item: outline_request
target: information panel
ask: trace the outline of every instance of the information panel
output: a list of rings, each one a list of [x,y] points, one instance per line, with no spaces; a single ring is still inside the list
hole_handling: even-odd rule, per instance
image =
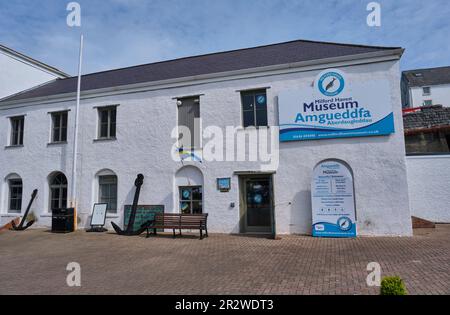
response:
[[[105,224],[107,209],[108,204],[104,203],[102,204],[94,204],[91,220],[91,226],[104,226]]]
[[[139,230],[143,224],[150,220],[153,220],[155,215],[159,213],[164,213],[164,205],[138,205],[137,208],[133,230]],[[124,222],[124,229],[127,230],[127,223],[129,222],[131,211],[131,205],[125,205]]]
[[[328,160],[320,163],[314,170],[311,187],[312,203],[312,214],[313,224],[312,233],[314,237],[356,237],[356,222],[353,177],[351,171],[344,163],[334,160]]]

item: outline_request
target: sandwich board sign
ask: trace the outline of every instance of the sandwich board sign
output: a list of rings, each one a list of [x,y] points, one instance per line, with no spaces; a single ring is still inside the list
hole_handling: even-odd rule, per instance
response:
[[[100,233],[105,232],[108,230],[104,228],[104,226],[106,222],[107,209],[108,205],[107,203],[96,203],[98,204],[94,204],[94,205],[91,218],[91,228],[86,230],[86,232],[96,232]]]
[[[107,206],[109,206],[105,203],[101,203],[103,204],[95,204],[93,210],[91,220],[91,226],[104,226],[105,224],[107,210]]]
[[[349,238],[356,237],[356,220],[354,190],[353,176],[349,167],[343,162],[336,160],[325,160],[317,165],[313,172],[313,177],[311,185],[312,207],[312,235],[315,237],[324,237]]]

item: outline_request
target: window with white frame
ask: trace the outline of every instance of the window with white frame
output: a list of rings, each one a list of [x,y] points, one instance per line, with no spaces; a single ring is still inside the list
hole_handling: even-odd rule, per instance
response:
[[[67,194],[68,184],[66,176],[62,173],[58,172],[53,175],[50,179],[49,185],[50,191],[50,210],[52,211],[56,209],[63,209],[67,207]]]
[[[69,112],[66,111],[62,112],[52,113],[52,142],[55,143],[62,142],[66,142],[67,140],[67,131],[68,117],[68,113]]]
[[[180,212],[183,214],[201,214],[203,211],[202,201],[203,199],[203,190],[202,186],[188,186],[179,188],[180,192]]]
[[[13,146],[19,146],[23,145],[24,131],[24,123],[25,117],[23,116],[16,116],[18,117],[14,117],[10,118],[11,126],[11,130],[10,145]]]
[[[241,92],[242,108],[242,112],[243,120],[242,118],[243,127],[248,127],[252,126],[257,127],[264,126],[268,126],[267,103],[267,99],[266,90],[256,90],[252,91],[245,91]]]
[[[99,203],[104,203],[108,204],[107,208],[107,212],[112,213],[117,213],[117,175],[102,175],[98,177],[99,185],[99,190],[98,199]]]
[[[432,106],[433,104],[432,100],[424,100],[423,105],[424,106]]]
[[[109,106],[107,107],[102,107],[98,108],[99,125],[98,134],[98,139],[114,139],[116,136],[116,116],[117,110],[116,106]]]
[[[431,87],[423,87],[423,96],[427,96],[431,95]]]
[[[11,213],[20,213],[22,208],[22,199],[23,187],[22,180],[19,178],[12,178],[8,180],[9,191],[8,206],[8,212]]]

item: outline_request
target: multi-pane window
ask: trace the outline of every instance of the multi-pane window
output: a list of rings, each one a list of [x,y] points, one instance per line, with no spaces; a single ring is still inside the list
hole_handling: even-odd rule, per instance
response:
[[[266,90],[258,90],[256,91],[249,91],[241,92],[242,105],[243,121],[243,127],[255,126],[255,127],[268,125],[267,110],[267,101]]]
[[[61,173],[56,173],[53,177],[50,182],[50,188],[51,196],[50,205],[51,211],[58,209],[63,209],[67,207],[67,179],[65,175]]]
[[[104,176],[99,176],[99,202],[108,204],[107,211],[111,213],[117,213],[117,176],[113,175],[106,175]]]
[[[67,133],[68,115],[68,111],[64,112],[52,113],[52,142],[66,142],[67,140]]]
[[[10,118],[11,122],[11,134],[10,145],[13,146],[18,146],[23,145],[24,125],[24,120],[25,120],[24,116],[20,116],[18,117],[14,117]]]
[[[432,106],[432,100],[424,100],[423,105],[424,106]]]
[[[431,93],[431,88],[429,87],[423,87],[423,95],[426,96],[430,95]]]
[[[200,101],[198,97],[194,97],[192,98],[178,99],[178,124],[180,136],[179,143],[179,147],[189,150],[193,149],[197,149],[201,147],[200,117]]]
[[[113,107],[108,107],[98,108],[99,120],[99,133],[98,137],[101,139],[115,138],[116,136],[116,113],[117,111],[115,106]]]
[[[22,180],[20,179],[11,179],[8,181],[9,187],[9,203],[8,212],[15,213],[20,213],[22,208],[22,193],[23,189]]]
[[[202,207],[203,194],[202,190],[202,186],[190,186],[186,187],[180,187],[180,210],[182,214],[200,214],[203,212]]]

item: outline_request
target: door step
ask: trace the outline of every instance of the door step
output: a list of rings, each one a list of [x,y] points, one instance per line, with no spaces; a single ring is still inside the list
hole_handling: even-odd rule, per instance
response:
[[[426,228],[435,228],[435,223],[434,223],[430,221],[413,216],[412,217],[412,223],[413,229]]]

